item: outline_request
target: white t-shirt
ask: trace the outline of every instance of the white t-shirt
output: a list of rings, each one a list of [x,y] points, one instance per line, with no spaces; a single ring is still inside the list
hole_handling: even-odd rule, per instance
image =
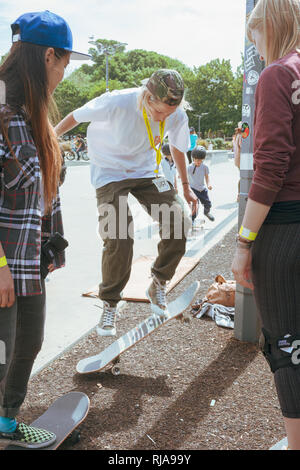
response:
[[[137,100],[140,88],[118,90],[108,92],[92,100],[73,112],[73,117],[78,123],[85,122],[91,122],[87,131],[87,140],[91,171],[91,181],[95,188],[101,187],[111,182],[134,178],[148,178],[155,177],[156,160],[155,153],[151,148],[142,112],[138,109]],[[187,115],[182,109],[179,108],[165,120],[165,136],[168,135],[169,143],[183,153],[187,152],[190,144],[190,135]],[[159,136],[159,123],[150,121],[153,137]]]

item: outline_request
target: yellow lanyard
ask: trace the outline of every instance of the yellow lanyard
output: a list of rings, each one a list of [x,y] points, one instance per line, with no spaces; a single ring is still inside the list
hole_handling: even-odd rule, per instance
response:
[[[160,138],[160,143],[158,147],[155,146],[155,144],[152,131],[148,117],[145,108],[143,108],[143,115],[148,135],[151,148],[156,151],[156,168],[154,171],[156,174],[156,178],[158,175],[159,170],[159,166],[160,164],[162,159],[161,150],[164,135],[165,121],[161,122],[162,121],[159,122]]]

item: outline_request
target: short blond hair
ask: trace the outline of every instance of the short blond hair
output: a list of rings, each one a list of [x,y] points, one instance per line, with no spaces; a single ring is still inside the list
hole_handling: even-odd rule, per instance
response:
[[[267,66],[273,62],[283,57],[295,49],[300,54],[300,4],[299,0],[259,0],[256,6],[253,10],[248,20],[246,32],[249,40],[253,43],[252,31],[259,30],[265,38],[266,44],[266,54],[265,61]]]
[[[148,110],[149,99],[150,100],[159,102],[160,100],[154,97],[152,94],[144,84],[140,89],[140,92],[139,92],[137,105],[139,110],[142,111],[142,110],[144,106],[147,112]],[[180,108],[186,111],[187,110],[192,110],[192,108],[188,102],[183,98],[181,102],[178,106],[178,108]]]

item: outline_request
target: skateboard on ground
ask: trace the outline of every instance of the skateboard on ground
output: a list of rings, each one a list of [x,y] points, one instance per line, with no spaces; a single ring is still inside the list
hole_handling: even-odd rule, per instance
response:
[[[71,392],[57,399],[46,411],[46,412],[29,425],[55,433],[57,439],[53,444],[40,450],[56,450],[67,438],[73,444],[79,442],[80,438],[80,431],[76,429],[78,427],[88,414],[90,402],[88,397],[86,394],[79,392]],[[34,450],[10,444],[4,450]]]
[[[199,288],[199,282],[194,282],[188,289],[176,299],[168,304],[168,312],[169,314],[167,318],[159,317],[153,315],[149,317],[114,342],[99,354],[91,357],[86,358],[78,362],[77,367],[77,372],[81,374],[86,374],[94,372],[98,372],[110,366],[113,375],[120,375],[120,368],[119,364],[121,354],[123,353],[152,333],[158,328],[167,323],[175,318],[183,318],[183,313],[191,304]]]

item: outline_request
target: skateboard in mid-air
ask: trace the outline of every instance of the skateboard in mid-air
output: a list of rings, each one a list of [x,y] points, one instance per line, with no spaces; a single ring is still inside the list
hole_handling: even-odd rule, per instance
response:
[[[56,436],[56,441],[50,446],[38,450],[55,450],[67,439],[72,445],[80,441],[80,432],[76,429],[83,421],[88,414],[90,402],[88,397],[86,394],[79,392],[71,392],[57,399],[41,416],[31,423],[31,426],[53,432]],[[11,444],[10,444],[4,450],[34,450]]]
[[[120,375],[120,368],[119,364],[121,354],[123,353],[152,333],[158,328],[176,318],[183,317],[183,313],[191,304],[199,288],[199,282],[195,282],[183,292],[178,298],[168,304],[168,317],[162,317],[155,315],[151,315],[142,322],[128,332],[126,333],[97,355],[86,358],[79,361],[76,368],[78,373],[82,374],[86,374],[94,372],[98,372],[110,366],[113,375]]]

